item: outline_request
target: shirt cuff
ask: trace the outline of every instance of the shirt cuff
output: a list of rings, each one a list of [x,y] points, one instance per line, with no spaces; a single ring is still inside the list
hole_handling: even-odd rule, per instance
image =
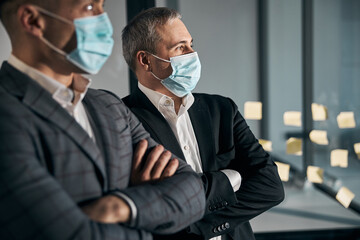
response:
[[[133,200],[123,193],[119,192],[114,192],[111,194],[113,194],[123,199],[130,207],[131,214],[130,219],[128,225],[132,227],[134,227],[136,223],[137,215],[137,208]]]
[[[236,192],[240,187],[242,178],[241,177],[240,173],[234,170],[228,169],[219,170],[222,172],[226,175],[230,182],[234,192]]]

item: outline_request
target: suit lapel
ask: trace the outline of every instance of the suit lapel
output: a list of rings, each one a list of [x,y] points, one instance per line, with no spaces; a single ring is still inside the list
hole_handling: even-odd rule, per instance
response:
[[[131,109],[141,121],[146,129],[148,130],[153,138],[160,143],[167,149],[171,150],[172,153],[181,158],[185,160],[183,153],[175,136],[170,126],[166,120],[146,96],[146,95],[137,88],[128,100],[128,105]]]
[[[215,155],[214,136],[213,131],[213,127],[211,124],[211,118],[209,110],[206,104],[194,94],[195,99],[194,103],[188,111],[192,124],[195,133],[199,148],[202,165],[203,171],[211,171],[217,169],[211,169],[214,164],[210,164]]]
[[[19,96],[23,96],[22,101],[27,106],[34,112],[63,130],[64,134],[68,135],[88,156],[98,168],[105,178],[104,164],[99,149],[87,133],[65,109],[64,109],[52,98],[51,94],[44,89],[30,78],[7,64],[6,64],[5,68],[12,78],[12,79],[1,84],[13,94]]]

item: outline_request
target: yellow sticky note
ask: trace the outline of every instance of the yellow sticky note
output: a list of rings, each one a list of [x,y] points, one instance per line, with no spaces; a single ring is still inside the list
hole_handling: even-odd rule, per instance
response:
[[[307,177],[310,182],[317,183],[323,183],[323,178],[324,170],[322,168],[315,166],[308,166],[307,171]]]
[[[298,138],[289,138],[286,143],[286,152],[287,154],[298,155],[302,155],[302,139]]]
[[[312,130],[309,135],[311,141],[320,145],[328,145],[329,143],[327,136],[327,131],[317,130]]]
[[[262,119],[262,104],[261,102],[247,101],[249,102],[245,102],[244,107],[244,115],[245,119],[260,120]]]
[[[259,138],[259,142],[262,146],[265,151],[271,152],[272,150],[272,142],[268,140],[260,139]]]
[[[354,113],[352,112],[341,112],[337,117],[337,121],[339,128],[355,128],[356,124],[355,122]]]
[[[282,181],[287,182],[289,179],[290,165],[288,164],[283,163],[279,162],[277,162],[275,161],[276,166],[277,164],[278,171],[280,178]]]
[[[336,199],[346,208],[348,208],[351,202],[355,197],[355,194],[349,190],[349,189],[345,187],[341,187],[336,196]]]
[[[285,112],[283,116],[284,124],[290,126],[296,126],[301,127],[301,112],[295,111],[287,111],[289,112]]]
[[[327,119],[328,117],[328,113],[327,108],[323,105],[314,103],[313,102],[311,106],[312,112],[312,116],[314,121],[323,121]]]
[[[354,150],[357,155],[358,159],[360,159],[360,143],[356,143],[355,145],[354,143]]]
[[[331,166],[336,167],[340,167],[344,168],[348,167],[348,150],[341,149],[331,150]]]

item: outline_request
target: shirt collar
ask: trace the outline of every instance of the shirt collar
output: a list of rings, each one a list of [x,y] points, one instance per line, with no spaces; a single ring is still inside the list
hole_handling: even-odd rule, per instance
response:
[[[41,72],[31,67],[16,57],[12,53],[7,62],[18,70],[27,75],[35,81],[46,90],[51,93],[53,98],[63,107],[71,105],[75,105],[83,99],[91,83],[91,79],[87,79],[82,76],[78,74],[74,76],[73,82],[70,88],[68,88],[59,82],[54,79],[49,77]]]
[[[174,109],[174,103],[173,99],[163,94],[146,87],[139,82],[138,81],[138,86],[139,88],[147,97],[157,109],[161,112],[162,109],[165,109],[159,107],[163,106],[167,107],[172,106],[172,109]],[[182,98],[182,111],[179,111],[179,115],[186,111],[191,107],[194,102],[194,96],[190,93],[188,94]]]

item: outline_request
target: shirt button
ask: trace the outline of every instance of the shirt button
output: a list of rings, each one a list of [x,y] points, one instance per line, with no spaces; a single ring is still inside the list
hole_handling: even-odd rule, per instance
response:
[[[166,106],[170,106],[171,105],[171,101],[167,99],[165,102],[165,104]]]
[[[184,150],[189,150],[189,146],[187,145],[185,145],[184,148]]]

